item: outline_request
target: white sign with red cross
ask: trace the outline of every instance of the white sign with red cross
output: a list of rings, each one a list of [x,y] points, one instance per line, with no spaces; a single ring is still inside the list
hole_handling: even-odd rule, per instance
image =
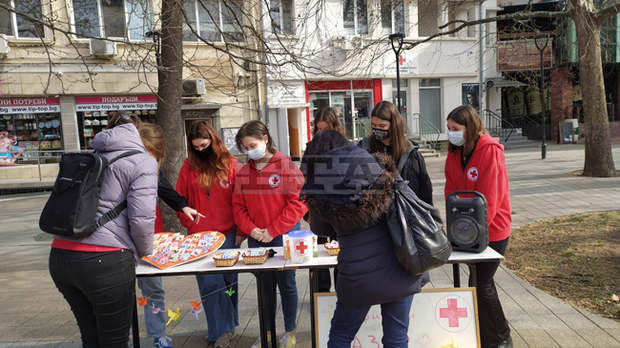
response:
[[[311,246],[306,243],[306,240],[302,239],[300,240],[296,240],[294,244],[294,253],[298,255],[299,256],[307,256],[311,253],[310,248]]]
[[[411,308],[408,335],[409,347],[422,348],[450,347],[469,348],[479,348],[479,336],[475,288],[447,288],[445,289],[424,289],[421,293],[415,294]],[[358,331],[352,343],[352,348],[369,348],[382,347],[381,340],[383,333],[381,319],[381,307],[376,305],[371,307],[362,325]],[[317,328],[316,339],[320,348],[326,347],[329,334],[330,326],[336,304],[336,298],[335,293],[316,293],[315,308],[316,317],[315,326]]]

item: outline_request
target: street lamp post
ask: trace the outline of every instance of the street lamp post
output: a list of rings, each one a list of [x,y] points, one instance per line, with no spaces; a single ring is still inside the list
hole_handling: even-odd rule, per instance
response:
[[[546,157],[547,148],[546,139],[546,112],[545,99],[544,78],[545,80],[544,71],[544,50],[548,47],[549,39],[549,35],[544,36],[540,37],[539,36],[535,37],[535,42],[536,46],[539,51],[540,55],[540,91],[541,95],[542,117],[542,137],[541,158],[544,160]],[[544,45],[539,44],[538,38],[545,38]]]
[[[396,58],[396,64],[397,100],[397,106],[400,114],[403,112],[402,107],[400,88],[400,53],[402,49],[404,37],[405,37],[403,33],[394,33],[389,36],[392,48],[395,54]]]
[[[161,44],[161,33],[158,31],[149,31],[145,33],[145,37],[150,37],[153,41],[155,45],[155,54],[157,66],[159,67],[161,63],[160,61],[161,59],[161,54],[160,50]]]

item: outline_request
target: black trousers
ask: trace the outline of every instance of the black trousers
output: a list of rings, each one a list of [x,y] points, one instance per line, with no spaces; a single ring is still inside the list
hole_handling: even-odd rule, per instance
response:
[[[128,347],[129,335],[133,315],[135,296],[135,260],[132,252],[127,250],[108,252],[82,252],[52,248],[49,260],[49,271],[56,286],[68,302],[75,317],[80,330],[83,348]]]
[[[481,340],[481,347],[486,348],[496,347],[500,343],[510,337],[510,330],[507,322],[499,299],[494,281],[494,276],[500,263],[499,261],[491,262],[477,263],[476,266],[477,286],[476,286],[478,305],[478,311]],[[500,241],[489,242],[489,246],[503,256],[507,247],[509,237],[504,240]],[[469,286],[473,286],[470,278]]]

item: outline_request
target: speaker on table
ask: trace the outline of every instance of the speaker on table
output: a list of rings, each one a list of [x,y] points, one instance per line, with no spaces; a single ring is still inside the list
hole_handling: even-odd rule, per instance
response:
[[[446,202],[447,228],[447,236],[452,245],[453,250],[479,253],[487,248],[489,235],[488,228],[488,222],[487,203],[485,197],[481,193],[474,191],[457,191],[448,195]]]

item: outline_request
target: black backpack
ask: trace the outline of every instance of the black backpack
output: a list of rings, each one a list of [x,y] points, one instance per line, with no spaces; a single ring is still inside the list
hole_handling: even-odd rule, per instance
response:
[[[40,229],[48,233],[63,236],[81,238],[87,237],[97,229],[120,215],[127,205],[126,199],[97,219],[96,214],[99,202],[99,195],[105,172],[107,167],[118,159],[140,153],[141,151],[135,150],[123,153],[109,161],[98,153],[67,153],[62,155],[59,165],[59,172],[55,182],[53,190],[40,216],[39,225]]]

